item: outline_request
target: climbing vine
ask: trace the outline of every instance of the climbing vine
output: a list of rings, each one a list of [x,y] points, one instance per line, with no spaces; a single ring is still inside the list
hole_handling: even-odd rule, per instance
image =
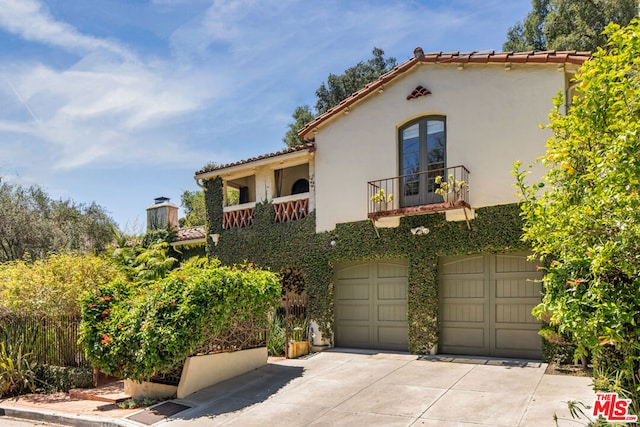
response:
[[[220,242],[213,251],[210,245],[208,255],[218,257],[224,266],[246,262],[275,271],[292,268],[302,272],[305,280],[305,288],[311,300],[310,315],[320,325],[324,336],[332,337],[333,309],[333,266],[341,262],[370,261],[381,259],[403,259],[409,262],[408,297],[409,350],[414,353],[427,353],[438,341],[438,299],[437,262],[438,256],[506,252],[527,249],[521,240],[522,226],[518,205],[504,205],[478,209],[476,219],[472,220],[470,231],[465,222],[446,221],[443,214],[436,214],[402,217],[398,227],[375,230],[370,220],[340,224],[330,232],[315,233],[315,212],[300,220],[274,224],[274,207],[267,203],[257,203],[253,226],[222,231],[222,182],[218,179],[206,182],[206,197],[210,223],[209,230],[221,230]],[[410,229],[421,226],[428,228],[431,232],[421,235],[413,235]]]

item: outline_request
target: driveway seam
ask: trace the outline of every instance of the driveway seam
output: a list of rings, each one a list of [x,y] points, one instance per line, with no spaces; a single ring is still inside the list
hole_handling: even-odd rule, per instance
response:
[[[443,393],[436,399],[417,417],[412,424],[412,425],[416,423],[419,419],[423,417],[428,410],[432,408],[435,404],[451,391],[452,388],[468,375],[475,369],[477,368],[477,365],[475,365],[470,369],[456,381],[447,388],[446,388],[444,393]]]
[[[363,387],[346,399],[324,411],[318,418],[320,418],[325,415],[329,412],[336,409],[339,406],[355,398],[358,394],[376,384],[393,373],[411,363],[417,360],[417,356],[415,360],[410,360],[403,364],[397,368],[389,372],[388,374],[381,377],[377,380]],[[346,361],[342,365],[352,362],[350,361]]]

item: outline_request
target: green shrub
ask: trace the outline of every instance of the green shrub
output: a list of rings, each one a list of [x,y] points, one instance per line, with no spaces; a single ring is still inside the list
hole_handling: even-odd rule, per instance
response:
[[[153,375],[168,373],[182,365],[184,360],[214,335],[233,328],[236,323],[249,322],[256,319],[264,325],[268,314],[279,300],[281,289],[277,276],[271,272],[249,268],[220,267],[217,260],[210,262],[205,259],[192,259],[168,274],[165,278],[137,288],[127,283],[115,282],[87,293],[82,303],[81,341],[93,366],[100,368],[106,374],[138,380],[149,380]]]
[[[35,366],[34,372],[40,389],[46,393],[67,392],[71,389],[78,388],[91,388],[93,385],[93,376],[92,369],[87,367],[82,368],[74,367],[65,367],[42,364]]]
[[[268,354],[271,356],[282,356],[285,354],[286,336],[285,324],[283,317],[276,313],[269,319],[268,340]]]
[[[553,327],[544,327],[539,332],[539,334],[542,338],[542,359],[545,363],[568,364],[574,362],[574,358],[576,347],[570,340],[568,336],[559,334]]]
[[[24,260],[0,263],[0,312],[4,311],[19,314],[37,314],[49,316],[80,313],[80,301],[84,291],[107,284],[112,280],[123,277],[119,268],[112,262],[104,258],[92,255],[60,254],[51,254],[45,259],[32,262]]]
[[[22,352],[22,346],[12,347],[13,346],[6,347],[4,342],[0,342],[0,397],[21,394],[28,391],[33,392],[36,387],[36,379],[34,371],[35,363],[30,360],[30,355]]]

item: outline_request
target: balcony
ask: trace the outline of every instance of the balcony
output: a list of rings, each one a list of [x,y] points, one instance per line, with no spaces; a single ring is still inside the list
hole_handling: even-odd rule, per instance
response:
[[[368,182],[368,217],[373,219],[385,217],[410,215],[441,212],[457,209],[470,208],[468,185],[469,172],[464,165],[446,168],[438,169]],[[463,181],[464,185],[450,185],[444,196],[435,191],[439,189],[447,190],[447,186],[436,183],[438,175],[445,182],[459,183]]]
[[[274,222],[278,223],[301,219],[307,216],[309,209],[309,192],[276,198],[271,201],[275,212]]]
[[[223,207],[223,229],[240,228],[252,225],[255,213],[255,202],[251,202],[227,207]]]
[[[298,194],[276,198],[272,199],[272,204],[274,211],[274,222],[277,223],[298,220],[307,216],[309,212],[309,193]],[[223,229],[241,228],[249,226],[253,224],[256,202],[252,202],[223,208]]]

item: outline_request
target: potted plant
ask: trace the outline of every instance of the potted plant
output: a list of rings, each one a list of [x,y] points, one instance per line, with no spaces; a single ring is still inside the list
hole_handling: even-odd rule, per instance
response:
[[[308,354],[310,345],[309,341],[307,338],[307,320],[305,315],[298,317],[294,317],[290,322],[290,336],[288,344],[288,358],[296,358]]]
[[[380,188],[377,192],[373,194],[370,198],[374,205],[374,209],[377,213],[388,209],[388,204],[393,201],[393,194],[386,194],[384,189]]]
[[[307,303],[307,298],[305,294],[305,278],[301,271],[295,268],[286,267],[280,272],[282,280],[283,294],[285,305],[286,349],[286,356],[289,358],[295,358],[309,353],[310,345],[307,332],[307,315],[306,311]]]
[[[439,187],[435,189],[435,193],[443,197],[445,202],[452,203],[463,199],[463,191],[465,191],[468,185],[465,181],[461,180],[456,180],[453,175],[454,174],[449,174],[448,178],[445,180],[440,175],[435,178],[435,183]]]

